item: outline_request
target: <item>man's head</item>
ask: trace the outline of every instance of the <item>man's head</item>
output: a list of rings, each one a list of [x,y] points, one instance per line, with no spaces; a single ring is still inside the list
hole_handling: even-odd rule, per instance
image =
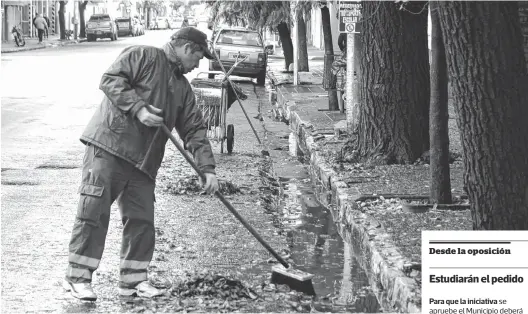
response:
[[[204,57],[210,59],[214,58],[208,47],[207,41],[207,37],[204,33],[193,27],[186,27],[179,30],[171,36],[171,41],[169,42],[170,50],[167,54],[170,60],[174,63],[178,58],[182,65],[184,74],[190,72],[199,65],[199,61]]]

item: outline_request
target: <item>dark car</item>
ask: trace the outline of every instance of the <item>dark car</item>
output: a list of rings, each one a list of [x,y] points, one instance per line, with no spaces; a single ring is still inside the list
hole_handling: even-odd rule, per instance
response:
[[[134,26],[133,21],[131,18],[123,17],[119,17],[121,18],[116,18],[115,20],[117,27],[118,35],[121,36],[134,36]]]

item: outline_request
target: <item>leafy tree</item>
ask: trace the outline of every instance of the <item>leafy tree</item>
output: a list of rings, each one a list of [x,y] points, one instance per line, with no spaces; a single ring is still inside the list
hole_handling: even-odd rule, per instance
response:
[[[336,86],[336,76],[332,73],[331,69],[334,58],[333,41],[331,29],[331,25],[330,14],[327,1],[321,1],[321,16],[323,31],[325,51],[325,62],[324,67],[326,72],[325,74],[330,81],[328,94],[329,98],[329,110],[339,110],[337,95]]]
[[[426,2],[410,2],[405,5],[406,10],[399,10],[400,6],[392,2],[378,1],[363,1],[362,24],[365,31],[362,35],[362,52],[360,56],[359,99],[359,117],[355,141],[352,145],[355,159],[369,159],[377,164],[394,163],[411,163],[429,149],[429,78],[429,62],[427,42],[427,10],[424,10]]]
[[[79,3],[79,12],[80,32],[80,36],[81,38],[85,38],[86,36],[86,32],[85,25],[86,27],[85,16],[85,10],[88,3],[88,1],[83,1]]]
[[[172,10],[178,11],[181,8],[179,7],[185,6],[185,2],[180,0],[173,0],[170,2],[170,6]]]
[[[151,12],[155,10],[156,14],[161,15],[165,14],[166,7],[165,6],[165,1],[163,0],[143,0],[143,10],[147,12],[146,15],[147,20],[145,25],[149,26],[152,17],[151,16]]]
[[[517,2],[464,2],[438,2],[438,13],[445,45],[448,70],[461,138],[465,171],[465,183],[471,207],[474,229],[497,230],[528,230],[528,152],[528,124],[526,120],[528,116],[528,75],[522,45],[522,39]]]
[[[448,123],[449,119],[448,110],[448,82],[445,50],[441,32],[437,6],[437,1],[430,1],[431,25],[431,87],[430,110],[430,172],[431,176],[430,193],[430,202],[437,203],[447,204],[452,202],[449,161],[449,144]]]
[[[307,0],[301,0],[295,8],[297,21],[297,26],[298,48],[299,52],[298,67],[298,71],[303,72],[309,72],[308,52],[307,48],[306,27],[306,20],[309,20],[310,15],[313,5],[317,3]]]

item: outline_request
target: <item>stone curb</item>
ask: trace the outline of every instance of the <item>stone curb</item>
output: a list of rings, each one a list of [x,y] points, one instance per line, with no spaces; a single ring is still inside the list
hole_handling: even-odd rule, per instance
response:
[[[62,42],[59,41],[55,43],[49,43],[45,45],[39,46],[30,47],[12,48],[3,49],[2,48],[1,53],[11,53],[27,51],[38,50],[52,47],[69,45],[81,43],[86,41],[86,39],[80,39],[76,41]]]
[[[288,122],[291,130],[295,133],[297,141],[302,152],[310,161],[310,172],[313,177],[323,184],[326,190],[332,191],[332,197],[336,207],[334,211],[334,219],[344,240],[350,242],[362,252],[357,258],[359,262],[369,274],[371,284],[383,308],[389,312],[396,311],[408,313],[421,313],[421,286],[415,283],[413,279],[405,275],[402,270],[405,261],[392,241],[389,234],[385,232],[380,223],[370,216],[360,212],[355,200],[360,196],[359,191],[353,192],[345,182],[339,180],[337,174],[327,162],[321,156],[312,134],[314,127],[307,121],[303,121],[295,111],[295,101],[289,101],[274,107],[274,114],[279,118]]]
[[[284,60],[284,56],[280,55],[270,55],[269,54],[268,59],[280,60]],[[310,56],[309,55],[308,60],[324,60],[324,56]]]

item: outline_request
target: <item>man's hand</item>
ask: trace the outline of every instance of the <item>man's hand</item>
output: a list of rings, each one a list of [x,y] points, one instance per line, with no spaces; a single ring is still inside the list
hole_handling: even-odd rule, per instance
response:
[[[143,107],[138,111],[136,116],[140,122],[149,127],[158,127],[162,125],[163,123],[163,118],[157,115],[158,114],[162,113],[162,110],[157,108],[150,105],[146,105],[149,107]]]
[[[206,178],[206,181],[204,185],[203,182],[201,178],[200,177],[200,182],[203,186],[203,187],[207,194],[213,194],[217,191],[219,190],[219,184],[215,174],[209,173],[204,173]]]

